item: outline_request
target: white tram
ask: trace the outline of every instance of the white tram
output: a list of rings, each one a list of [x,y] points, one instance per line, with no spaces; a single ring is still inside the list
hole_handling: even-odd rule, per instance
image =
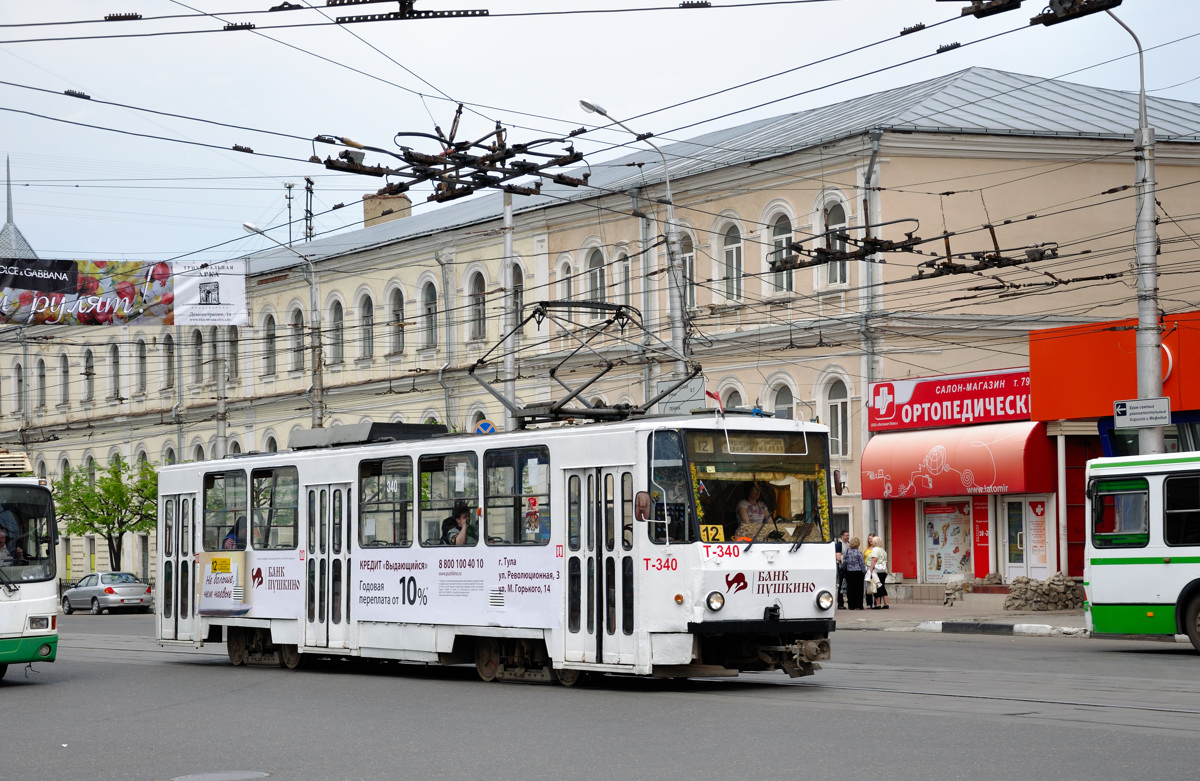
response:
[[[311,431],[289,451],[164,467],[160,472],[157,637],[164,646],[226,642],[231,663],[299,665],[310,656],[365,657],[431,664],[475,664],[482,679],[558,680],[569,685],[587,671],[660,676],[726,676],[752,670],[783,670],[792,676],[810,675],[829,654],[836,574],[834,553],[828,540],[829,488],[827,428],[799,421],[693,415],[479,435],[445,435],[442,426],[361,424],[324,431],[337,444],[314,447]],[[755,524],[738,523],[738,507],[755,483],[771,513]],[[452,517],[465,506],[470,512],[464,536]]]
[[[9,665],[39,661],[53,662],[56,658],[58,640],[56,562],[57,527],[51,493],[42,479],[16,476],[32,471],[27,455],[0,450],[0,678],[4,675]]]

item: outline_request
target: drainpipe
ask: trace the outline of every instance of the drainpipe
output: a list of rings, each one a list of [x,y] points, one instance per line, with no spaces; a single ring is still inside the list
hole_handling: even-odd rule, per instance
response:
[[[517,308],[517,301],[514,288],[513,225],[512,194],[506,191],[503,195],[504,276],[503,283],[508,292],[510,304],[505,332],[509,334],[505,341],[503,358],[504,396],[511,403],[515,404],[515,385],[516,367],[515,354],[516,336],[512,333],[521,317],[521,313]],[[516,429],[516,420],[511,409],[505,408],[505,431],[512,431]]]
[[[868,394],[867,404],[870,405],[869,392],[870,385],[875,379],[875,345],[870,322],[876,307],[875,284],[875,258],[870,258],[864,265],[865,286],[864,293],[864,307],[861,327],[864,345],[865,361],[865,378]],[[871,227],[873,214],[877,220],[878,213],[881,209],[878,192],[872,189],[872,181],[877,161],[882,130],[874,129],[868,132],[872,147],[872,152],[864,176],[863,211],[866,238],[871,238]],[[876,500],[870,500],[867,505],[867,526],[873,534],[879,532],[879,523]],[[864,447],[871,437],[871,433],[868,428],[865,432]],[[869,419],[865,413],[863,419]]]

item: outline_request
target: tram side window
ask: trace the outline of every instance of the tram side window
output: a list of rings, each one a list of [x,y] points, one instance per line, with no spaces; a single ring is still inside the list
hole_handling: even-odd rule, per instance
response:
[[[691,487],[679,432],[673,431],[656,431],[649,440],[651,512],[647,527],[649,538],[652,542],[665,543],[668,539],[672,543],[695,541],[691,510]]]
[[[359,488],[360,502],[359,525],[359,546],[364,547],[407,547],[412,545],[412,526],[413,468],[410,456],[361,462],[359,469]]]
[[[1097,481],[1093,486],[1092,513],[1092,540],[1095,548],[1133,548],[1147,546],[1149,538],[1148,482],[1143,478]]]
[[[1165,485],[1164,539],[1168,545],[1191,546],[1200,545],[1200,475],[1180,475],[1166,478]]]
[[[254,470],[251,475],[252,545],[254,549],[293,549],[297,547],[297,534],[299,490],[298,473],[296,467],[277,467],[275,468]]]
[[[455,506],[464,507],[469,511],[468,530],[465,545],[475,545],[478,539],[478,457],[474,451],[440,455],[422,456],[419,461],[419,527],[421,544],[434,546],[443,545],[447,521],[452,522]]]
[[[550,467],[548,448],[543,447],[491,450],[485,453],[485,494],[484,519],[486,540],[489,545],[547,545],[550,537],[549,473]]]
[[[228,550],[244,550],[246,546],[247,481],[245,471],[231,471],[218,473],[209,473],[204,476],[204,527],[203,531],[204,551]]]

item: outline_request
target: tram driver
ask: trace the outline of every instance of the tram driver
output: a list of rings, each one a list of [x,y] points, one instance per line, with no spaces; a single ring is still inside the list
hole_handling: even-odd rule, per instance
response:
[[[477,540],[477,532],[470,518],[471,513],[467,504],[461,502],[454,505],[453,514],[443,521],[442,536],[442,542],[447,545],[474,545]]]

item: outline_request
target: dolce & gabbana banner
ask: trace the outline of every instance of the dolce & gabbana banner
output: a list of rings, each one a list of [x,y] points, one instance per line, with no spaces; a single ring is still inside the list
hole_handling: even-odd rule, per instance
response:
[[[186,261],[164,261],[160,262],[0,259],[0,324],[129,325],[244,325],[247,321],[244,260],[214,262]]]

